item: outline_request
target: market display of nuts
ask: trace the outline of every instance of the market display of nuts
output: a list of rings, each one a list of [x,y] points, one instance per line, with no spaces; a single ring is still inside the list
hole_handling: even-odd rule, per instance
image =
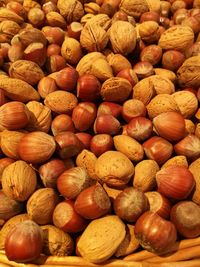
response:
[[[200,0],[15,0],[0,0],[0,250],[0,266],[27,266],[37,264],[43,266],[78,265],[85,266],[102,264],[106,266],[165,266],[200,266],[200,225],[199,221],[200,189],[200,10]]]

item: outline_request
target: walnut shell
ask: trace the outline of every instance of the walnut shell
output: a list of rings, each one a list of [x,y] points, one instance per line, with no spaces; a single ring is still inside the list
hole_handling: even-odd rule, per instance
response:
[[[127,15],[134,17],[136,19],[138,19],[142,14],[146,12],[151,11],[159,12],[160,10],[160,0],[122,0],[120,4],[120,10],[124,11]]]
[[[74,244],[73,240],[68,233],[66,233],[60,229],[52,225],[43,225],[45,226],[41,226],[41,228],[43,231],[44,244],[43,249],[45,255],[62,256],[68,256],[72,254],[74,248]]]
[[[53,212],[55,208],[59,201],[58,195],[57,194],[55,190],[51,188],[42,188],[35,191],[28,200],[27,205],[27,212],[30,218],[38,224],[43,224],[41,225],[47,224],[52,222],[52,218]]]
[[[162,33],[162,34],[159,40],[158,45],[163,49],[168,50],[172,49],[184,52],[188,48],[193,44],[194,40],[194,33],[190,27],[186,26],[178,25],[174,25]]]
[[[98,51],[102,51],[106,46],[108,42],[109,38],[106,31],[101,27],[98,25],[94,24],[89,21],[84,27],[81,32],[80,39],[81,46],[90,52]]]
[[[139,81],[133,88],[133,98],[134,98],[143,102],[145,106],[146,105],[147,105],[156,94],[155,90],[154,89],[153,83],[150,79],[150,76]]]
[[[189,58],[185,60],[181,67],[179,68],[177,72],[178,82],[181,87],[199,87],[200,85],[200,55],[196,56],[194,56]]]
[[[62,44],[61,51],[62,56],[65,58],[68,63],[73,65],[77,64],[82,57],[83,56],[82,49],[80,44],[77,40],[73,38],[69,38],[67,37]]]
[[[44,76],[44,74],[42,70],[39,66],[39,65],[32,61],[26,60],[17,60],[11,64],[11,66],[9,69],[9,74],[11,78],[17,78],[22,80],[30,84],[31,85],[36,85]]]
[[[151,119],[164,112],[171,111],[175,111],[180,112],[180,110],[176,102],[172,96],[173,95],[165,94],[159,94],[154,97],[147,106],[147,108],[148,114]]]
[[[108,15],[104,14],[98,14],[96,15],[91,17],[91,19],[89,19],[87,23],[90,23],[94,25],[102,27],[104,30],[108,30],[111,24],[111,20]]]
[[[198,159],[192,162],[189,166],[189,170],[193,175],[196,185],[195,184],[195,189],[192,195],[192,199],[196,204],[200,205],[200,158],[198,158]]]
[[[118,187],[126,185],[132,177],[134,173],[134,167],[131,161],[122,153],[118,151],[108,151],[104,153],[97,159],[97,160],[95,164],[95,172],[98,178],[98,179],[101,183],[105,183],[109,186],[110,185],[111,186]]]
[[[153,43],[157,42],[160,36],[160,32],[159,25],[157,22],[153,21],[145,21],[140,24],[139,23],[138,29],[140,38],[147,43]]]
[[[109,30],[110,41],[113,49],[114,53],[119,53],[125,55],[127,55],[131,53],[134,49],[136,45],[136,31],[134,26],[130,23],[126,21],[117,21],[113,23]]]
[[[171,94],[175,92],[175,87],[172,81],[167,78],[160,75],[153,75],[149,77],[150,82],[154,83],[153,84],[153,88],[157,95],[158,94]]]
[[[28,199],[31,194],[35,191],[37,183],[37,179],[36,174],[32,167],[29,166],[25,161],[19,160],[9,165],[5,168],[3,173],[2,176],[2,188],[5,194],[15,200],[20,201],[24,201]]]
[[[184,118],[191,118],[195,113],[198,107],[198,100],[196,96],[192,93],[188,91],[179,91],[172,94],[172,96],[174,99],[180,110],[180,111]]]
[[[20,27],[16,22],[9,20],[5,20],[0,23],[0,41],[1,43],[6,42],[10,43],[11,40],[13,36],[19,32],[20,28]]]
[[[176,83],[177,78],[175,73],[172,71],[166,69],[158,68],[154,68],[154,70],[155,74],[161,76],[170,80],[174,83],[175,81]]]
[[[129,96],[132,90],[132,87],[129,81],[123,78],[119,77],[113,77],[111,78],[106,80],[102,85],[100,93],[103,100],[105,101],[122,102],[126,100]]]
[[[48,133],[49,129],[50,129],[52,120],[51,111],[48,107],[39,102],[35,101],[31,101],[26,104],[26,105],[28,109],[30,112],[30,117],[28,125],[26,127],[27,130],[32,131],[42,131]]]
[[[59,10],[61,15],[65,18],[67,23],[70,23],[74,21],[79,21],[84,14],[84,10],[82,5],[80,1],[76,0],[58,0],[57,5],[57,6]]]
[[[82,234],[77,244],[78,250],[82,257],[91,262],[96,263],[100,263],[106,260],[112,256],[115,252],[125,237],[126,232],[125,229],[125,224],[115,215],[110,215],[105,217],[94,220],[91,222],[89,224]]]
[[[75,106],[76,107],[78,103],[78,101],[75,95],[69,92],[58,90],[57,90],[47,95],[43,103],[53,111],[59,114],[67,114],[71,113]]]

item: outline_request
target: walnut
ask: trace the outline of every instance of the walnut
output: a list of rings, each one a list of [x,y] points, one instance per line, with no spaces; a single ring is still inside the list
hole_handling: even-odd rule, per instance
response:
[[[160,36],[159,24],[157,22],[153,21],[146,21],[140,24],[139,25],[139,35],[142,40],[148,43],[153,43],[157,42]]]
[[[81,32],[80,38],[80,42],[82,46],[83,47],[90,52],[97,51],[101,51],[105,48],[107,44],[109,39],[107,33],[103,28],[96,24],[89,21],[87,24],[86,22],[86,24]]]
[[[10,43],[11,40],[13,36],[19,32],[20,28],[20,27],[16,22],[9,20],[5,20],[0,23],[0,43],[2,43],[6,42]]]
[[[94,24],[103,28],[104,30],[108,30],[108,28],[109,28],[111,24],[111,19],[107,16],[109,15],[103,14],[99,14],[94,16],[88,21],[88,22],[92,24]]]
[[[49,26],[55,27],[59,27],[65,29],[67,26],[67,24],[63,16],[57,12],[53,11],[50,12],[46,14],[46,19],[48,23]]]
[[[67,23],[70,23],[74,21],[79,21],[84,14],[84,10],[82,4],[77,0],[58,0],[57,5],[57,6],[59,10],[61,15],[66,19]]]
[[[170,28],[163,32],[159,40],[158,45],[163,49],[168,50],[172,49],[184,52],[188,48],[193,44],[194,40],[194,35],[193,31],[190,27],[186,26],[177,25],[170,27]]]
[[[133,18],[137,19],[144,13],[150,11],[154,11],[159,12],[160,10],[160,0],[122,0],[120,4],[120,10],[124,11],[126,13],[130,16],[135,17]]]
[[[117,22],[113,23],[109,30],[110,40],[114,53],[119,53],[125,55],[130,54],[134,49],[136,45],[136,31],[134,26],[130,23],[126,21],[115,21]]]
[[[178,82],[181,87],[199,87],[200,85],[200,55],[196,56],[194,56],[189,58],[185,60],[181,67],[179,68],[177,72]]]

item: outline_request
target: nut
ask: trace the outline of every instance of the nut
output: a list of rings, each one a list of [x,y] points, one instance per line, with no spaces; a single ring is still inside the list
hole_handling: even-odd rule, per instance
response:
[[[19,32],[20,28],[20,27],[16,22],[9,20],[5,20],[0,23],[0,42],[2,43],[6,42],[10,43],[11,40],[13,36]]]
[[[151,83],[152,81],[153,85],[153,89],[155,90],[156,94],[171,94],[175,92],[175,87],[173,83],[167,78],[163,77],[159,75],[154,75],[149,77]]]
[[[109,39],[107,34],[105,30],[101,27],[89,21],[87,24],[86,22],[86,24],[81,32],[80,38],[80,42],[83,48],[84,48],[90,52],[98,51],[102,51],[106,46],[108,42]]]
[[[136,45],[136,31],[133,25],[130,23],[126,21],[117,21],[113,23],[109,30],[110,41],[113,49],[114,53],[119,53],[125,55],[127,55],[131,53],[134,49]]]
[[[108,58],[108,62],[112,68],[115,75],[119,73],[122,70],[126,69],[130,69],[132,68],[131,64],[128,59],[120,54],[116,54],[106,57]]]
[[[166,94],[159,94],[154,97],[147,106],[147,108],[148,114],[151,119],[164,112],[171,111],[175,111],[180,112],[180,110],[177,104],[172,95]]]
[[[36,85],[44,76],[44,74],[41,68],[34,62],[26,60],[18,60],[14,62],[9,69],[9,74],[11,78],[15,78],[20,79],[30,84],[31,85]]]
[[[199,194],[200,190],[200,159],[196,159],[196,160],[192,162],[189,166],[189,170],[193,175],[195,182],[196,183],[194,192],[192,196],[192,200],[197,204],[200,205],[200,192]]]
[[[102,27],[103,29],[107,31],[109,28],[111,24],[111,21],[109,17],[107,16],[109,15],[103,14],[97,14],[99,15],[92,16],[88,21],[88,23],[90,23],[94,25]]]
[[[70,23],[74,21],[79,21],[84,14],[84,10],[82,4],[77,0],[58,0],[57,5],[57,6],[59,10],[61,15],[66,19],[67,23]]]
[[[77,106],[78,101],[74,94],[65,91],[57,90],[47,95],[43,103],[53,111],[59,114],[66,113],[71,113],[75,106]]]
[[[126,232],[125,229],[125,225],[117,216],[113,215],[108,216],[91,221],[81,236],[78,242],[77,247],[78,245],[78,250],[82,257],[91,262],[96,263],[100,263],[111,257],[115,252],[125,237]]]
[[[172,165],[179,166],[184,166],[188,168],[188,164],[187,159],[185,156],[179,155],[180,156],[175,156],[166,161],[162,166],[162,168],[165,168]]]
[[[27,130],[32,131],[42,131],[48,133],[49,130],[51,126],[52,119],[51,115],[51,111],[48,107],[43,105],[42,103],[35,101],[31,101],[26,104],[27,107],[30,112],[30,117],[28,125],[26,127]]]
[[[198,55],[189,58],[185,60],[181,67],[179,68],[177,72],[178,82],[181,87],[200,87],[200,55]]]
[[[141,39],[147,43],[152,43],[157,42],[160,36],[159,25],[157,22],[153,21],[144,21],[143,23],[139,24],[139,35]]]
[[[193,44],[194,40],[194,34],[191,28],[187,26],[175,25],[163,32],[159,40],[158,44],[162,49],[169,50],[171,50],[169,49],[181,51],[183,52]]]
[[[73,65],[77,64],[82,57],[82,49],[80,44],[76,39],[72,38],[69,38],[67,36],[62,44],[61,51],[62,56],[65,58],[68,63]]]
[[[67,26],[67,24],[63,16],[57,12],[53,11],[52,11],[47,14],[46,15],[46,19],[48,23],[48,25],[52,26],[53,27],[59,27],[65,29]]]
[[[0,10],[0,22],[7,20],[10,20],[15,22],[19,24],[23,23],[24,21],[24,19],[11,10],[7,9],[8,8],[1,7]]]
[[[126,100],[129,96],[132,90],[132,87],[129,81],[123,78],[119,77],[113,77],[111,78],[106,80],[102,85],[100,93],[103,100],[105,101],[122,102]]]
[[[156,93],[153,86],[153,82],[151,81],[149,77],[147,77],[138,82],[133,88],[133,97],[138,100],[142,101],[145,105],[147,105],[155,95]]]
[[[24,161],[20,160],[17,161],[7,166],[4,171],[2,175],[2,187],[5,194],[15,200],[20,201],[24,201],[28,199],[31,194],[35,191],[37,183],[37,179],[35,171]]]

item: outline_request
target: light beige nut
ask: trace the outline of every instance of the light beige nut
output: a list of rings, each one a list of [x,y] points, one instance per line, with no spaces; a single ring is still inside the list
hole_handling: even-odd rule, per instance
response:
[[[146,12],[151,11],[159,12],[160,10],[160,0],[122,0],[120,4],[120,10],[124,11],[126,13],[130,16],[132,16],[136,19],[138,19],[142,14]]]
[[[153,82],[149,79],[151,78],[147,77],[139,81],[133,88],[133,98],[142,101],[146,106],[156,94],[155,90],[154,89]]]
[[[132,87],[129,81],[123,78],[119,77],[113,77],[111,78],[106,80],[102,85],[100,93],[103,100],[105,101],[122,102],[126,100],[129,96],[132,91]]]
[[[138,29],[140,38],[147,43],[153,43],[157,42],[160,37],[160,33],[159,24],[157,22],[153,21],[145,21],[140,24],[139,23]]]
[[[91,17],[88,21],[88,23],[102,27],[103,29],[107,31],[109,28],[111,24],[111,20],[108,15],[104,14],[98,14],[96,15]]]
[[[96,23],[92,23],[89,21],[84,27],[81,32],[80,39],[81,46],[90,52],[98,51],[102,51],[106,46],[108,42],[109,38],[106,31],[101,27],[100,26],[95,24]]]
[[[80,1],[76,0],[58,0],[57,5],[57,6],[59,10],[61,15],[66,19],[67,23],[70,23],[74,21],[79,21],[84,14],[84,10],[82,5]]]
[[[195,113],[198,107],[198,100],[196,96],[192,93],[188,91],[178,91],[173,94],[172,95],[172,96],[180,110],[180,111],[184,118],[191,118]]]
[[[66,37],[63,43],[62,42],[61,53],[64,58],[65,58],[68,63],[73,65],[77,64],[82,57],[83,56],[82,49],[80,43],[76,39],[72,38]]]
[[[128,59],[124,56],[120,54],[115,54],[107,56],[108,62],[111,67],[112,67],[113,72],[115,75],[119,73],[122,70],[130,68],[129,69],[133,68],[132,67],[131,64]]]
[[[64,18],[60,13],[53,11],[49,12],[46,15],[46,19],[48,23],[49,26],[55,27],[59,27],[63,29],[65,29],[67,26],[67,24]]]
[[[154,70],[155,74],[161,76],[170,80],[174,83],[176,82],[177,78],[175,73],[169,70],[160,68],[154,68]]]
[[[26,127],[27,130],[32,131],[42,131],[48,133],[49,130],[51,126],[52,117],[51,114],[51,110],[46,106],[39,102],[35,101],[31,101],[26,104],[26,105],[28,109],[30,112],[30,117],[28,125]]]
[[[172,95],[166,94],[159,94],[154,97],[147,106],[147,109],[149,117],[152,119],[158,115],[164,112],[171,111],[175,111],[180,112],[180,110],[177,104]]]
[[[144,160],[140,162],[135,166],[135,172],[133,180],[133,187],[143,191],[144,192],[151,191],[156,185],[156,174],[159,170],[160,169],[159,166],[156,161],[152,160]]]
[[[178,82],[181,87],[199,87],[200,85],[200,55],[196,56],[194,56],[189,58],[185,60],[181,67],[179,68],[177,72]]]
[[[95,166],[95,172],[98,178],[98,179],[101,183],[105,183],[109,186],[119,187],[127,184],[133,176],[134,172],[134,166],[127,156],[122,153],[118,151],[108,151],[104,153],[97,159]]]
[[[87,171],[90,177],[95,180],[97,179],[97,176],[95,172],[95,165],[97,158],[94,153],[86,149],[84,149],[77,155],[76,160],[76,165],[79,167],[84,167]]]
[[[156,94],[171,94],[175,92],[175,87],[174,85],[169,79],[159,75],[153,75],[149,77],[151,83],[152,81],[153,85],[153,89],[155,90]]]
[[[28,12],[31,10],[29,9],[36,8],[40,8],[41,10],[41,6],[37,1],[31,0],[24,0],[23,2],[23,6],[26,12]]]
[[[105,58],[98,58],[93,62],[91,66],[91,70],[90,73],[97,77],[102,82],[114,76],[113,75],[112,69],[109,64]]]
[[[39,66],[39,65],[32,61],[24,60],[17,60],[11,64],[11,66],[9,69],[9,74],[11,78],[15,78],[20,79],[30,84],[31,85],[36,85],[44,76],[44,74],[42,70]]]
[[[132,161],[138,162],[139,161],[143,159],[144,155],[144,151],[142,145],[134,139],[129,136],[123,135],[117,135],[113,137],[114,145],[116,150],[121,152],[125,155]]]
[[[119,53],[125,55],[127,55],[131,53],[134,49],[136,45],[136,31],[134,26],[130,23],[126,21],[117,21],[113,23],[109,30],[109,34],[110,40],[114,53]]]
[[[19,32],[20,28],[20,27],[16,22],[9,20],[5,20],[0,23],[0,43],[6,42],[10,43],[11,40],[13,36]]]
[[[175,166],[179,165],[177,166],[183,166],[188,167],[188,165],[187,158],[185,156],[181,155],[177,156],[175,156],[171,158],[164,163],[161,168],[165,168],[169,166],[175,165]]]
[[[16,13],[11,10],[8,9],[4,7],[1,7],[0,10],[0,22],[7,20],[10,20],[15,22],[19,24],[23,23],[24,21],[24,19],[20,16],[16,14]]]
[[[87,3],[84,4],[84,9],[86,13],[98,14],[100,10],[100,7],[97,3],[91,2]]]
[[[185,52],[185,50],[193,44],[194,40],[194,34],[191,28],[187,26],[175,25],[174,25],[162,33],[161,37],[160,38],[158,44],[161,48],[167,50],[172,49],[180,51]]]
[[[7,77],[0,79],[0,88],[4,91],[5,95],[6,96],[13,100],[20,101],[24,103],[25,103],[32,100],[39,101],[40,97],[39,94],[31,85],[24,81],[19,79]]]
[[[197,127],[198,123],[196,126],[195,125],[193,121],[188,119],[185,119],[185,129],[186,135],[189,134],[195,134],[196,135],[195,131],[195,127],[196,127]]]
[[[195,184],[195,189],[192,196],[192,200],[197,204],[200,205],[200,158],[198,158],[198,159],[194,161],[189,165],[189,169],[190,171],[193,175],[196,185]]]
[[[75,95],[69,92],[58,90],[47,95],[43,103],[53,111],[59,114],[71,114],[72,110],[77,106],[78,102],[78,101]]]
[[[125,229],[125,225],[118,216],[114,215],[110,215],[105,217],[94,220],[91,222],[89,224],[82,234],[77,244],[78,250],[83,258],[91,262],[95,263],[99,263],[103,262],[108,259],[114,254],[121,243],[124,240],[126,232]]]

